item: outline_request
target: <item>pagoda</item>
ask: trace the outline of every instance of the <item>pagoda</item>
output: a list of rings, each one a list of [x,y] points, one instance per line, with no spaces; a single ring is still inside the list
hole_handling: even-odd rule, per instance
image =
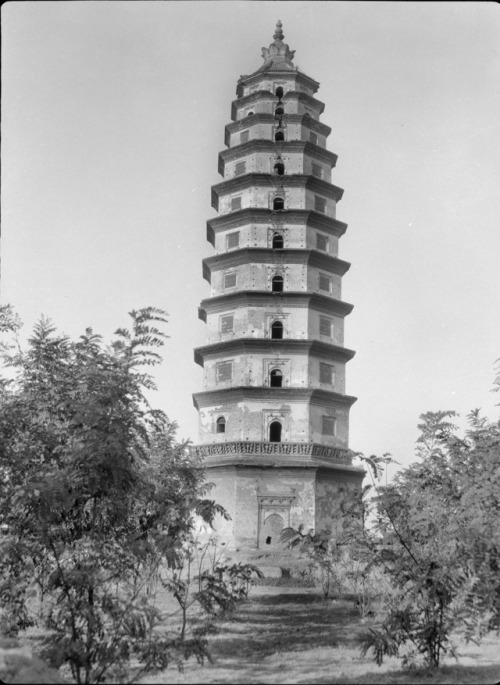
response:
[[[354,307],[341,299],[341,281],[350,264],[338,257],[338,242],[348,226],[336,218],[336,206],[344,191],[330,181],[338,157],[325,147],[331,128],[320,121],[325,105],[315,97],[319,83],[301,71],[293,62],[294,53],[283,40],[282,23],[278,22],[270,47],[261,49],[264,62],[256,72],[239,78],[231,111],[231,122],[225,128],[226,149],[219,154],[218,169],[223,180],[212,187],[212,205],[219,215],[207,221],[207,238],[216,253],[203,261],[203,276],[211,286],[211,295],[201,302],[199,317],[206,323],[207,343],[195,350],[195,361],[204,368],[204,389],[192,396],[199,415],[199,443],[192,451],[203,458],[208,481],[216,484],[211,496],[226,509],[232,519],[216,522],[216,533],[231,549],[274,549],[280,546],[279,535],[284,527],[304,525],[305,529],[334,529],[338,521],[341,492],[360,485],[365,471],[354,465],[348,449],[349,409],[356,399],[345,392],[345,365],[355,354],[344,346],[344,319]]]

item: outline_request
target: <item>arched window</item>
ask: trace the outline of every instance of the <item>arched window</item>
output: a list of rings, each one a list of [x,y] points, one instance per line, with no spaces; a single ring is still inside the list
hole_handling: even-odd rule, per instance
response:
[[[284,240],[282,235],[278,233],[273,234],[272,244],[272,248],[275,249],[283,249],[284,245]]]
[[[281,130],[277,130],[275,134],[275,141],[277,142],[284,141],[284,132]]]
[[[274,113],[275,115],[275,117],[279,117],[283,116],[284,112],[284,108],[280,106],[276,108]]]
[[[281,371],[277,369],[273,369],[270,374],[270,387],[282,387],[283,379],[283,375]]]
[[[280,175],[284,175],[285,169],[285,164],[284,166],[283,162],[277,162],[274,166],[274,170],[276,174]]]
[[[274,276],[272,280],[272,291],[275,292],[283,292],[284,280],[282,276]]]
[[[280,86],[278,87],[277,87],[275,92],[276,96],[280,99],[282,98],[284,93],[283,89],[284,88]]]
[[[273,210],[283,210],[284,208],[284,198],[282,197],[275,197],[273,200]]]
[[[269,442],[281,442],[282,424],[278,421],[273,421],[269,427]]]
[[[216,432],[219,433],[225,433],[226,422],[225,417],[222,416],[217,418],[216,423]]]
[[[247,111],[247,116],[253,116],[254,114],[254,112],[253,111],[249,111],[248,113]]]
[[[281,321],[276,321],[272,323],[271,328],[271,338],[274,339],[282,339],[283,337],[283,325]]]

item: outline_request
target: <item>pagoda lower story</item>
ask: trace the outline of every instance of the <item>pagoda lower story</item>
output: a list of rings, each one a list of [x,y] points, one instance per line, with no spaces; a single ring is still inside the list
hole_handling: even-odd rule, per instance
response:
[[[232,549],[261,549],[280,548],[280,532],[287,527],[321,530],[326,529],[335,530],[340,523],[340,504],[344,494],[353,488],[358,488],[364,473],[352,465],[346,451],[314,443],[277,443],[245,441],[195,447],[195,454],[204,457],[207,468],[207,481],[215,484],[215,488],[211,495],[224,507],[231,517],[229,521],[219,519],[215,526],[215,535]]]

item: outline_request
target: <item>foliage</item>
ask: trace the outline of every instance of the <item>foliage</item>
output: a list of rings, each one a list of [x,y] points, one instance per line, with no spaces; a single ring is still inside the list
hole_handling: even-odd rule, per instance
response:
[[[58,332],[49,320],[42,318],[36,325],[24,351],[18,339],[20,324],[11,307],[0,308],[0,330],[10,336],[0,350],[7,371],[0,381],[0,467],[1,473],[0,522],[4,533],[0,538],[0,602],[4,631],[14,634],[32,624],[38,618],[29,610],[28,589],[36,582],[44,599],[43,624],[51,630],[51,657],[55,662],[68,664],[77,683],[97,683],[111,677],[123,679],[131,659],[138,659],[144,671],[164,667],[171,661],[179,662],[193,654],[202,661],[206,653],[203,639],[169,640],[158,632],[161,617],[148,591],[155,572],[162,565],[174,567],[182,556],[184,543],[191,535],[196,513],[209,522],[223,510],[207,498],[202,472],[184,444],[175,444],[175,427],[162,412],[151,408],[145,395],[155,387],[146,367],[160,363],[158,351],[167,336],[160,330],[166,320],[164,311],[152,308],[131,312],[132,330],[119,329],[109,346],[89,328],[76,342]]]
[[[216,629],[214,623],[216,619],[233,610],[237,604],[247,598],[250,587],[264,575],[255,565],[239,563],[230,564],[224,560],[225,552],[223,545],[219,547],[216,538],[211,538],[201,544],[195,537],[191,537],[184,545],[174,565],[162,567],[159,571],[157,577],[159,584],[171,592],[178,604],[180,612],[180,637],[184,642],[189,633],[191,637],[202,636]]]
[[[322,573],[324,592],[328,593],[331,580],[339,590],[354,585],[357,596],[357,606],[362,617],[367,615],[382,580],[386,583],[379,592],[385,601],[385,620],[379,628],[370,628],[365,637],[363,651],[373,651],[376,662],[380,665],[385,655],[394,656],[405,646],[404,662],[411,665],[419,655],[429,667],[438,667],[444,653],[454,654],[452,636],[459,629],[467,639],[478,640],[488,631],[500,629],[500,422],[487,422],[476,409],[468,417],[468,427],[464,436],[459,436],[452,411],[422,414],[416,452],[418,461],[400,472],[390,485],[380,486],[383,465],[393,461],[389,455],[365,457],[357,454],[372,475],[372,484],[342,499],[342,526],[335,538],[327,531],[321,532],[285,529],[281,540],[307,553]],[[500,372],[496,376],[494,392],[500,390]]]
[[[371,630],[366,640],[365,651],[373,648],[377,663],[403,645],[411,647],[407,661],[420,654],[430,667],[438,667],[443,653],[453,653],[452,633],[463,628],[468,639],[478,639],[488,630],[500,628],[500,582],[498,573],[500,561],[500,423],[489,423],[474,410],[468,417],[468,428],[464,437],[459,437],[453,423],[454,411],[422,414],[416,452],[420,461],[399,473],[389,486],[376,488],[376,527],[362,541],[377,563],[382,564],[394,590],[387,603],[387,617],[380,631]]]
[[[296,547],[308,556],[312,568],[319,573],[323,596],[327,598],[333,593],[340,593],[344,588],[339,570],[339,563],[341,559],[342,551],[341,545],[333,538],[330,530],[326,529],[316,532],[312,529],[304,534],[302,525],[296,530],[290,527],[282,529],[280,538],[283,543],[288,544],[290,548]]]

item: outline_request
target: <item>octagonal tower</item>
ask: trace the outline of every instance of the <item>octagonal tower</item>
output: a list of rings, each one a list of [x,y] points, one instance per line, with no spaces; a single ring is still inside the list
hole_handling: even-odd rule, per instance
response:
[[[344,346],[344,319],[353,306],[341,300],[341,280],[350,265],[338,257],[338,242],[348,226],[336,218],[336,206],[344,191],[330,182],[337,156],[325,148],[331,129],[319,120],[325,105],[314,97],[320,85],[293,64],[294,53],[283,40],[282,24],[278,22],[271,46],[262,49],[264,64],[253,74],[240,77],[225,134],[226,149],[219,156],[219,172],[224,180],[212,187],[212,205],[219,215],[207,222],[207,237],[216,253],[203,261],[203,275],[211,287],[211,296],[202,301],[198,314],[207,325],[207,344],[195,350],[195,361],[204,368],[204,388],[192,397],[199,414],[199,443],[193,451],[204,458],[208,480],[217,486],[211,495],[228,510],[232,521],[217,524],[217,534],[236,549],[275,548],[282,527],[333,528],[338,521],[339,491],[361,484],[364,470],[353,466],[348,452],[349,410],[356,398],[345,394],[345,365],[355,354]]]

